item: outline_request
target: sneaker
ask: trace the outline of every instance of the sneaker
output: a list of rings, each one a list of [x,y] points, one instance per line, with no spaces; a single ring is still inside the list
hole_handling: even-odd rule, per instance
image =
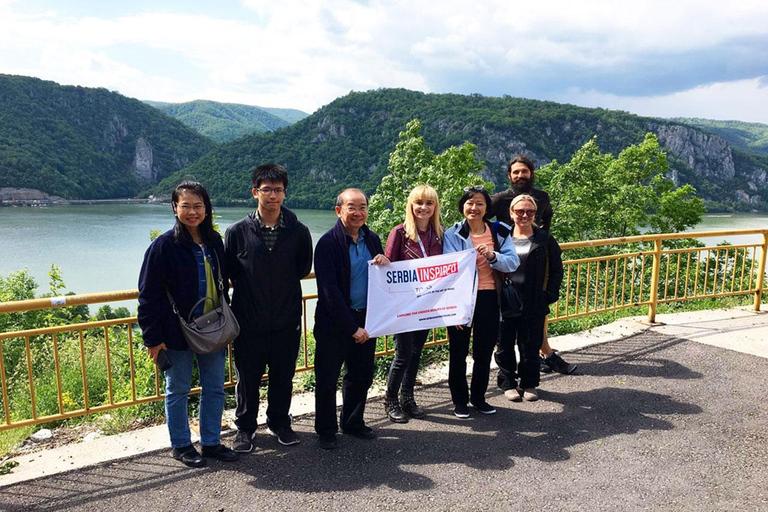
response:
[[[353,437],[360,439],[371,440],[376,438],[377,436],[376,432],[371,428],[367,426],[363,426],[353,430],[343,430],[344,433]]]
[[[239,456],[238,453],[220,444],[213,446],[202,446],[202,457],[214,458],[218,460],[230,462],[238,460]]]
[[[507,399],[514,402],[522,402],[522,391],[518,388],[513,389],[504,390],[504,394]]]
[[[553,372],[557,372],[566,375],[571,374],[577,369],[578,365],[568,363],[560,357],[557,353],[553,351],[544,360],[546,364]]]
[[[173,448],[171,454],[173,458],[180,461],[189,467],[199,468],[206,466],[206,461],[196,450],[193,445],[188,445],[190,446],[179,448]]]
[[[538,400],[538,392],[536,388],[526,388],[523,390],[523,394],[522,398],[526,401],[534,401]]]
[[[472,404],[474,408],[483,414],[488,415],[496,414],[496,409],[486,402],[485,401],[481,402]]]
[[[276,431],[274,431],[268,427],[267,432],[272,436],[277,437],[279,443],[284,446],[289,446],[299,444],[300,440],[297,435],[290,426],[286,426]]]
[[[253,433],[245,431],[239,430],[238,431],[233,442],[233,451],[240,453],[250,453],[253,449],[252,439]]]
[[[338,448],[338,442],[335,434],[324,434],[319,436],[318,443],[319,447],[326,450],[330,450]]]
[[[469,418],[470,416],[469,410],[467,406],[465,405],[456,405],[454,409],[454,415],[459,418]]]

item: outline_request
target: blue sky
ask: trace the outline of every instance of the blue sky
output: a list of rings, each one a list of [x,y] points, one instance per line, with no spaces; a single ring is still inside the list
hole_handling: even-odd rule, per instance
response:
[[[313,111],[345,93],[385,87],[401,87],[428,92],[477,93],[492,96],[508,95],[629,111],[643,115],[667,117],[681,116],[768,122],[768,1],[615,0],[459,1],[250,0],[217,2],[137,0],[128,3],[104,1],[0,0],[0,73],[34,76],[66,84],[109,88],[135,98],[174,102],[202,99]]]

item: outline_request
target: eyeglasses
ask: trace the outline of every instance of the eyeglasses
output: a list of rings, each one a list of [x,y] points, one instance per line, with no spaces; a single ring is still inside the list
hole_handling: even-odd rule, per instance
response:
[[[188,212],[193,210],[197,212],[200,212],[205,210],[205,205],[203,204],[197,204],[193,205],[185,204],[181,204],[175,203],[177,208],[185,212]]]
[[[516,209],[512,210],[514,214],[520,217],[526,216],[531,217],[532,217],[536,214],[535,210],[529,209]]]
[[[470,191],[479,192],[484,191],[485,189],[483,185],[474,185],[476,186],[464,187],[463,190],[465,193]]]
[[[363,213],[367,212],[368,208],[368,207],[364,205],[362,206],[357,207],[351,206],[343,206],[342,209],[347,212],[350,213],[360,212]]]
[[[281,195],[285,192],[285,188],[279,188],[263,187],[261,188],[257,188],[256,190],[265,195],[269,195],[273,193],[277,195]]]

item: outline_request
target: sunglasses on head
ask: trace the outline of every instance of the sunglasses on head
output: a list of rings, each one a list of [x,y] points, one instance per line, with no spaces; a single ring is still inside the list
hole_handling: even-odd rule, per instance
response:
[[[482,185],[474,185],[476,186],[464,187],[463,190],[465,193],[471,191],[476,192],[480,192],[485,190],[484,186]]]

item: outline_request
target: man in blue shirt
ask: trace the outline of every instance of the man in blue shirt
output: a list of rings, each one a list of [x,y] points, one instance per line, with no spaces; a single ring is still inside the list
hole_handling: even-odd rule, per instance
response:
[[[318,293],[314,331],[315,341],[316,411],[315,426],[321,448],[332,449],[337,447],[336,434],[339,424],[344,433],[363,439],[373,439],[377,434],[364,423],[364,412],[367,393],[373,381],[376,338],[370,338],[364,327],[367,305],[368,261],[385,266],[390,261],[384,256],[380,238],[365,225],[368,215],[368,200],[360,189],[346,189],[339,194],[335,210],[339,219],[334,227],[321,237],[315,251],[315,270]],[[342,363],[345,367],[342,389],[343,404],[339,423],[336,417],[336,386]]]

